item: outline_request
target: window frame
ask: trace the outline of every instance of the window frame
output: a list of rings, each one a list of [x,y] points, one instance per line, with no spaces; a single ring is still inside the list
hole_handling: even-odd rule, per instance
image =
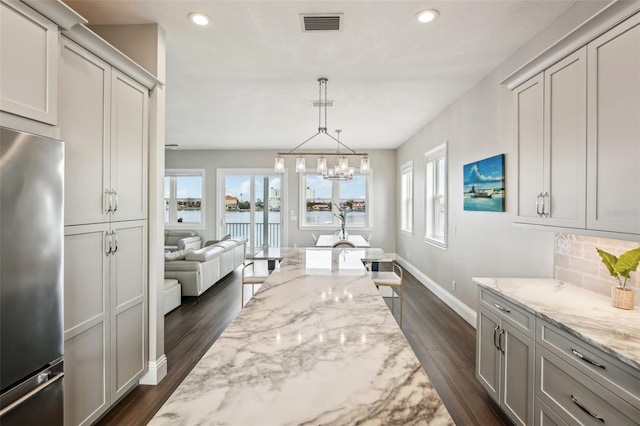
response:
[[[305,222],[306,212],[306,176],[322,176],[314,169],[309,169],[303,173],[299,173],[299,209],[298,226],[300,230],[334,231],[340,224],[339,220],[334,216],[331,224],[308,224]],[[369,231],[373,230],[373,193],[372,189],[373,183],[373,170],[370,169],[369,173],[354,173],[354,176],[360,176],[365,177],[367,186],[366,191],[366,204],[367,208],[365,217],[366,223],[362,225],[347,224],[348,230]],[[332,203],[339,204],[340,195],[339,192],[339,184],[340,180],[332,180]]]
[[[446,142],[437,146],[424,154],[425,166],[425,230],[424,241],[428,244],[446,250],[448,246],[448,176],[449,172],[448,167],[448,143]],[[443,194],[437,196],[442,197],[442,205],[444,210],[443,217],[443,237],[435,236],[433,232],[436,227],[435,220],[435,207],[433,200],[437,191],[438,181],[436,163],[441,160],[444,160],[444,173]]]
[[[400,171],[400,232],[409,236],[414,236],[414,185],[413,160],[409,160],[401,166]],[[409,176],[409,185],[408,192],[405,183],[405,176]],[[406,190],[409,194],[404,193]]]
[[[195,222],[181,223],[177,222],[177,190],[176,179],[171,179],[169,199],[169,222],[164,222],[165,229],[195,229],[202,230],[206,229],[206,173],[205,169],[165,169],[163,181],[163,202],[164,200],[164,180],[168,177],[173,178],[182,176],[195,177],[200,177],[202,182],[201,193],[202,193],[201,204],[201,221],[196,223]],[[164,205],[163,207],[163,222],[164,220]]]

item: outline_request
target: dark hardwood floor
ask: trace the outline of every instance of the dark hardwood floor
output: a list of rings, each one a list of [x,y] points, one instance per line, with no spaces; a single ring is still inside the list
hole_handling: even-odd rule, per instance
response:
[[[413,277],[405,271],[403,332],[457,425],[507,425],[512,424],[486,393],[475,378],[475,330]],[[202,295],[196,304],[195,298],[183,298],[183,304],[165,317],[165,350],[168,361],[168,374],[157,386],[138,386],[124,398],[97,423],[101,425],[142,425],[148,422],[198,361],[240,311],[240,273],[238,269]]]

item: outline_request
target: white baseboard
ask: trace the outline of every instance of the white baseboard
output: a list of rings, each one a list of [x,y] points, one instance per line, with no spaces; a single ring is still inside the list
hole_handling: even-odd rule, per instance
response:
[[[149,361],[149,369],[147,373],[139,380],[139,384],[144,385],[157,385],[167,374],[167,360],[166,355],[163,354],[158,360],[154,361]]]
[[[476,312],[450,293],[445,290],[439,285],[425,274],[419,270],[409,262],[397,254],[395,256],[397,261],[420,282],[453,310],[474,328],[476,328]]]

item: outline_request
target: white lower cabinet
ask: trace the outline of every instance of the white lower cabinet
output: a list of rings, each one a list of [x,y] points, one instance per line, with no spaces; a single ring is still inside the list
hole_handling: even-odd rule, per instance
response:
[[[130,221],[65,227],[65,425],[90,424],[99,418],[109,407],[134,386],[145,371],[147,354],[146,339],[146,276],[147,240],[146,221]]]
[[[640,426],[640,371],[567,331],[561,327],[542,318],[531,309],[509,301],[493,291],[480,287],[478,301],[477,320],[476,377],[509,418],[517,425],[624,425]]]
[[[483,302],[478,305],[477,322],[477,342],[476,375],[478,379],[492,397],[515,424],[522,425],[533,424],[534,366],[534,351],[535,345],[533,339],[519,330],[520,326],[512,323],[508,316],[515,309],[502,300],[494,303],[501,308],[491,308]],[[505,310],[499,313],[494,311],[501,309]]]
[[[600,385],[592,379],[583,374],[542,346],[537,344],[536,351],[536,367],[538,371],[536,383],[536,394],[538,398],[550,407],[569,424],[596,425],[608,424],[615,425],[640,425],[640,412],[617,396]]]

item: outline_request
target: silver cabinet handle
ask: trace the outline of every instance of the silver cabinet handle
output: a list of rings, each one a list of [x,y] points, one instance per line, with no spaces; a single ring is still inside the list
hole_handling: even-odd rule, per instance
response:
[[[497,332],[500,328],[500,326],[499,325],[494,328],[493,337],[493,343],[497,350],[498,349],[499,349],[498,343],[496,342]]]
[[[542,196],[542,215],[546,217],[549,217],[550,211],[550,196],[548,192],[544,192],[546,193]],[[549,200],[549,203],[546,202],[545,199]]]
[[[105,231],[105,252],[106,256],[109,256],[112,252],[112,237],[110,232],[109,231]]]
[[[501,311],[508,313],[512,312],[510,310],[510,309],[504,307],[496,303],[494,303],[494,306]]]
[[[543,213],[544,206],[543,205],[543,195],[541,191],[536,198],[536,212],[539,217],[541,217]],[[541,208],[542,205],[542,210]]]
[[[114,236],[115,242],[115,248],[112,252],[112,254],[115,254],[118,250],[118,236],[116,231],[112,231],[112,233],[110,233]]]
[[[502,342],[502,337],[505,333],[504,329],[501,329],[498,338],[498,349],[503,353],[505,352]]]
[[[105,194],[104,203],[104,209],[106,214],[110,213],[112,210],[112,204],[111,191],[107,189],[105,189],[104,194]]]
[[[586,413],[593,418],[602,422],[603,423],[605,423],[605,419],[596,414],[592,412],[582,405],[574,395],[570,395],[571,397],[572,402],[579,407],[582,411]]]
[[[581,359],[581,360],[594,366],[605,370],[605,366],[584,356],[584,355],[575,349],[571,347],[571,352],[577,357]]]
[[[112,212],[114,213],[117,211],[119,203],[118,194],[118,192],[112,189],[111,191],[115,196],[115,202],[114,207]]]

